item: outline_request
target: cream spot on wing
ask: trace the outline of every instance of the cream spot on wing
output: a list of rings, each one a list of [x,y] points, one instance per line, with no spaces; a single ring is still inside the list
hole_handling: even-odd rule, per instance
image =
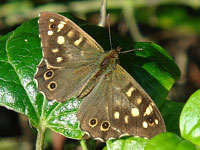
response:
[[[143,127],[146,128],[148,127],[148,124],[145,120],[143,123]]]
[[[27,42],[29,40],[26,39],[23,41]]]
[[[57,57],[56,60],[58,63],[62,61],[64,59],[61,57]]]
[[[142,97],[140,96],[138,97],[137,97],[136,101],[138,105],[141,104],[142,100]]]
[[[128,119],[128,115],[125,115],[124,119],[126,124],[128,124],[129,120]]]
[[[68,36],[71,38],[74,34],[74,32],[72,30],[68,32],[67,35]]]
[[[128,91],[126,93],[127,96],[130,97],[131,97],[132,93],[135,89],[134,87],[130,87]]]
[[[135,117],[139,116],[139,109],[137,108],[132,108],[131,111],[132,116]]]
[[[60,32],[61,30],[64,26],[65,25],[60,23],[58,26],[58,28],[57,32]]]
[[[155,124],[159,125],[158,124],[159,122],[156,118],[155,120]]]
[[[39,25],[39,21],[38,19],[38,23]]]
[[[53,35],[53,31],[48,31],[48,35]]]
[[[108,106],[106,106],[106,112],[108,112]]]
[[[53,20],[52,18],[48,21],[53,22],[54,22],[54,18]]]
[[[60,23],[65,25],[66,23],[67,22],[61,21],[60,22]]]
[[[149,115],[152,113],[153,109],[151,105],[149,105],[146,109],[145,114],[144,112],[144,116]]]
[[[114,114],[114,118],[117,119],[119,119],[120,115],[119,112],[116,111]]]
[[[60,51],[58,50],[60,49],[56,48],[51,50],[53,51],[51,52],[56,53]]]
[[[152,106],[156,106],[155,105],[152,101],[151,104]]]
[[[72,54],[68,54],[67,57],[67,58],[72,59],[72,57],[73,59]]]
[[[73,43],[77,46],[82,42],[83,38],[81,37]]]
[[[62,44],[64,44],[65,40],[66,39],[62,36],[58,36],[57,43],[61,45]]]

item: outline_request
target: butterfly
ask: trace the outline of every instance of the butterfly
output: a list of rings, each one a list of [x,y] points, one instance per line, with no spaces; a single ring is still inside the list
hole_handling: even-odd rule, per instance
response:
[[[38,66],[35,76],[37,83],[38,90],[42,92],[50,100],[55,100],[62,102],[74,97],[78,100],[83,99],[77,114],[77,117],[80,124],[80,128],[91,137],[102,141],[106,141],[113,138],[118,138],[124,136],[137,136],[149,138],[166,131],[165,124],[159,111],[152,99],[127,71],[120,66],[118,62],[119,52],[116,50],[111,50],[107,52],[88,34],[68,18],[58,14],[49,12],[41,12],[39,19],[39,30],[43,55],[42,60]]]

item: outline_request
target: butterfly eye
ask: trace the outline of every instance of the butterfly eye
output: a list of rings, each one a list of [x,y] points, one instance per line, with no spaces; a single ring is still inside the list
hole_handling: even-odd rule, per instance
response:
[[[94,119],[90,119],[89,124],[91,127],[95,127],[96,126],[98,122],[97,119],[93,118]]]
[[[52,29],[53,29],[57,26],[53,23],[52,24],[51,23],[49,27]]]
[[[101,130],[103,131],[107,131],[109,129],[110,125],[110,123],[106,121],[104,121],[101,125]]]
[[[118,54],[114,54],[114,57],[117,58],[118,58]]]

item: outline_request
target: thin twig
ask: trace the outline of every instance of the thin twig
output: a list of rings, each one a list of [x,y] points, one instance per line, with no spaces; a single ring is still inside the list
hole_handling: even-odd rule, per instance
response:
[[[144,41],[144,38],[140,32],[135,18],[134,13],[134,7],[130,6],[128,3],[124,3],[123,6],[123,13],[125,20],[125,21],[129,28],[130,32],[130,33],[132,37],[135,41]]]
[[[100,21],[98,25],[104,27],[106,22],[106,10],[107,4],[107,0],[101,0],[101,4],[100,17]]]

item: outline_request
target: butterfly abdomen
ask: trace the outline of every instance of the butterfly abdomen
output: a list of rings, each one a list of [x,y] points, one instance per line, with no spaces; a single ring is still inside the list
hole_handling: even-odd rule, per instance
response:
[[[93,89],[103,75],[104,71],[103,73],[103,70],[100,70],[96,72],[86,85],[81,91],[78,95],[77,98],[80,99],[86,97]]]
[[[115,67],[116,62],[117,57],[118,59],[118,55],[116,51],[114,50],[109,51],[111,52],[105,53],[105,55],[102,55],[102,59],[100,59],[100,65],[99,69],[90,80],[84,87],[78,95],[77,98],[79,99],[83,98],[89,94],[93,89],[98,82],[104,75],[108,75],[108,74],[112,73],[111,68],[113,68],[114,65]]]

